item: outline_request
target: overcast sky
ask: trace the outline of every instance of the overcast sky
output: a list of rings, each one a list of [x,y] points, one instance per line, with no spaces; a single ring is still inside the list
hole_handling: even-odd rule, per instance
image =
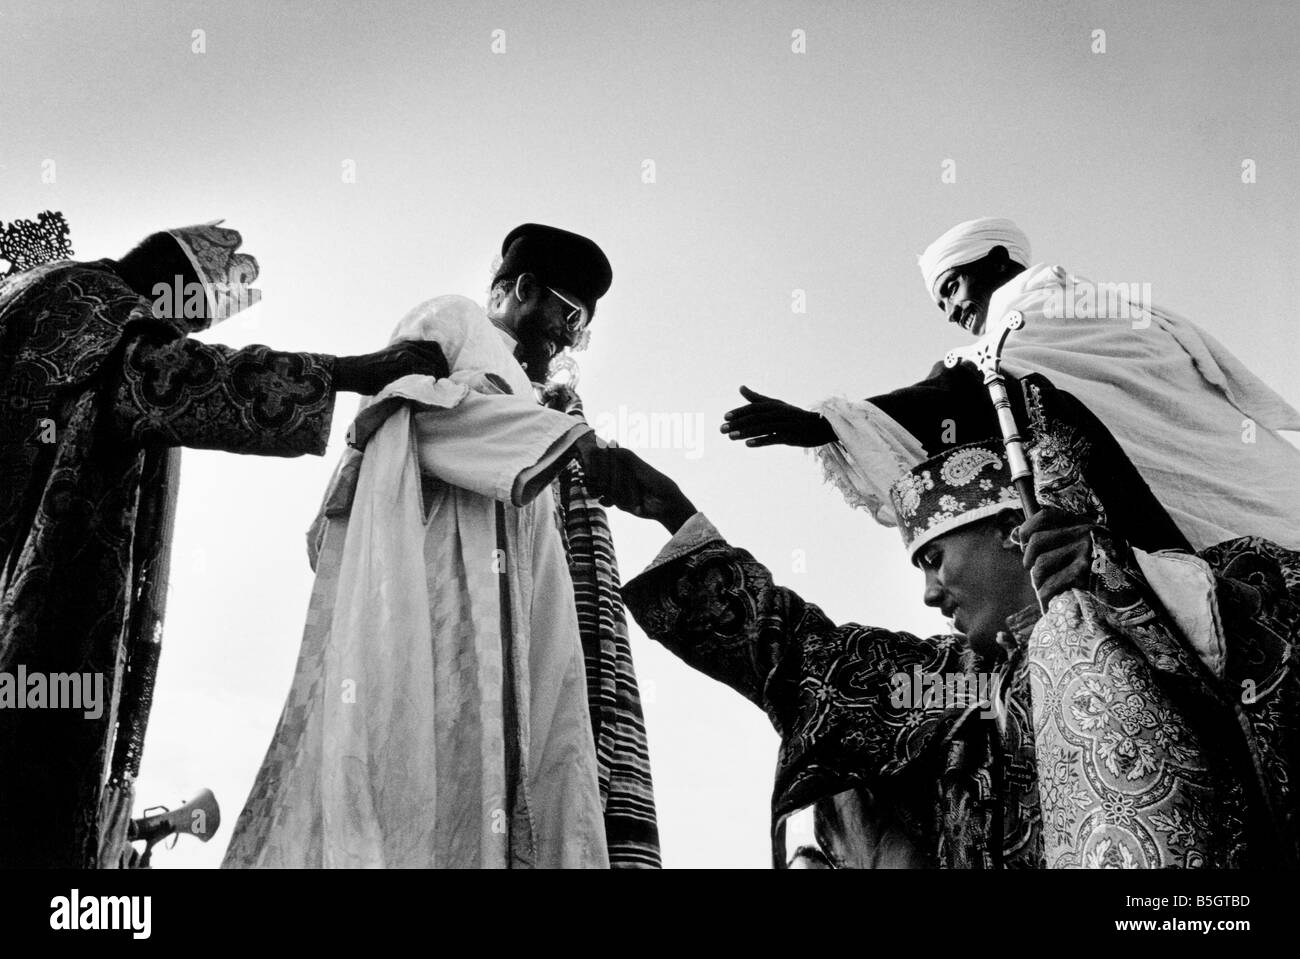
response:
[[[675,479],[726,535],[835,618],[932,633],[943,630],[895,534],[845,506],[804,452],[733,445],[715,430],[741,383],[805,406],[833,393],[864,397],[915,381],[965,335],[944,323],[922,285],[914,258],[944,228],[975,215],[1009,215],[1031,236],[1034,257],[1100,281],[1150,283],[1153,300],[1200,323],[1294,404],[1299,404],[1296,266],[1300,252],[1299,4],[1173,2],[466,3],[0,2],[0,221],[64,210],[79,259],[120,254],[151,230],[225,217],[262,265],[263,304],[203,336],[213,342],[343,354],[376,350],[409,307],[440,293],[483,296],[501,237],[521,221],[548,222],[593,236],[614,263],[614,286],[601,304],[579,383],[591,418],[630,424],[651,414],[677,414],[677,440],[640,452]],[[157,867],[217,864],[262,758],[293,674],[311,581],[303,543],[357,400],[342,397],[328,455],[286,460],[186,451],[163,657],[138,795],[139,805],[176,804],[206,785],[217,792],[225,823],[206,847],[190,839],[155,857]],[[765,866],[776,737],[760,710],[677,661],[634,629],[666,866]],[[613,526],[625,579],[642,569],[667,538],[660,527],[618,514]]]

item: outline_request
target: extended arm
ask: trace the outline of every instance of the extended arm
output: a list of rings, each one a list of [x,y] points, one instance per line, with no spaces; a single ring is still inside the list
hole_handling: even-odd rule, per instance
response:
[[[286,353],[255,345],[239,350],[182,337],[167,339],[155,334],[140,334],[126,343],[120,373],[112,387],[112,421],[119,435],[135,444],[194,447],[265,455],[294,456],[306,453],[322,454],[327,444],[334,400],[332,357],[309,353]]]
[[[327,444],[335,392],[374,393],[394,379],[415,374],[444,378],[449,371],[438,342],[400,342],[363,356],[336,357],[325,354],[280,352],[258,344],[238,350],[177,335],[175,331],[142,325],[123,339],[121,361],[108,385],[114,427],[128,442],[226,450],[233,452],[288,456],[323,452]]]
[[[701,513],[685,522],[650,567],[623,587],[624,603],[647,634],[696,669],[724,683],[762,707],[792,752],[840,756],[865,770],[896,771],[918,754],[942,715],[943,708],[912,700],[909,684],[901,697],[899,676],[911,677],[913,667],[929,674],[956,669],[956,649],[948,638],[922,639],[909,634],[853,624],[838,625],[792,590],[775,585],[771,572],[747,552],[729,545]]]

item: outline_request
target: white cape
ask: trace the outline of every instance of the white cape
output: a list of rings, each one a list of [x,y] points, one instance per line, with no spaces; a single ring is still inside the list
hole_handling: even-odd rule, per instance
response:
[[[995,292],[988,311],[991,319],[1017,309],[1025,315],[1025,328],[1010,335],[1003,353],[1003,369],[1019,377],[1036,371],[1083,402],[1108,428],[1196,550],[1239,536],[1259,535],[1289,548],[1300,548],[1300,451],[1278,432],[1300,429],[1300,414],[1209,335],[1188,320],[1149,304],[1096,303],[1100,317],[1069,318],[1059,306],[1080,302],[1077,288],[1089,283],[1059,267],[1040,264],[1026,270]],[[869,509],[878,520],[894,526],[887,490],[901,472],[925,458],[920,446],[890,417],[870,402],[833,399],[820,405],[839,441],[821,448],[818,454],[828,475],[854,505]]]

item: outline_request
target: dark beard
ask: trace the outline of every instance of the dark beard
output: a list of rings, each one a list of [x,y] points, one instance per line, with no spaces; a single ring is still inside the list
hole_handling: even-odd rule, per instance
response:
[[[547,347],[544,341],[530,343],[519,342],[515,351],[515,358],[523,367],[531,382],[545,383],[549,374],[550,360]]]

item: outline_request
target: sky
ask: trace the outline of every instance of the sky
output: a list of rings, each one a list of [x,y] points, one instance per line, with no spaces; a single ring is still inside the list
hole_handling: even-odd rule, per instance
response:
[[[519,222],[551,223],[592,236],[611,258],[615,280],[597,315],[578,384],[592,422],[675,424],[637,452],[672,477],[723,532],[832,617],[928,634],[945,631],[940,614],[921,605],[922,575],[907,564],[897,534],[847,506],[804,451],[744,448],[716,431],[742,384],[803,406],[835,394],[861,398],[914,382],[966,335],[944,322],[922,285],[915,255],[953,223],[979,215],[1011,216],[1031,237],[1034,258],[1101,281],[1149,283],[1153,301],[1202,325],[1288,400],[1300,406],[1295,277],[1300,245],[1300,76],[1295,69],[1300,7],[1289,0],[1232,5],[1195,2],[478,2],[0,2],[0,221],[62,209],[79,259],[119,255],[150,231],[224,217],[261,263],[262,304],[202,335],[205,341],[354,355],[378,349],[411,306],[445,292],[483,298],[500,239]],[[163,654],[137,797],[139,806],[176,805],[208,786],[222,805],[224,823],[207,845],[188,838],[155,856],[155,867],[216,866],[262,759],[291,680],[312,580],[304,538],[337,457],[357,398],[340,396],[327,455],[285,460],[189,450],[184,455]],[[634,654],[643,692],[665,867],[765,867],[777,738],[760,709],[678,661],[632,626]],[[642,570],[668,538],[660,526],[618,514],[611,519],[624,578]]]

